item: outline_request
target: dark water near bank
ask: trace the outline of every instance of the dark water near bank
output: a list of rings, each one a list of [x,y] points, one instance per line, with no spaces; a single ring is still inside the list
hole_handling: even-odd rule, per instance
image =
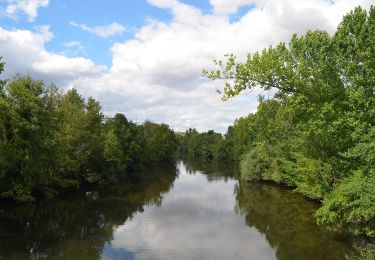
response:
[[[317,207],[315,203],[305,199],[289,190],[266,184],[247,184],[237,181],[237,169],[220,166],[188,164],[180,162],[175,169],[159,171],[150,171],[142,174],[136,185],[121,184],[109,191],[101,192],[94,191],[73,195],[69,198],[41,202],[37,204],[14,207],[0,207],[0,259],[237,259],[345,259],[355,254],[351,244],[345,237],[325,231],[316,225],[312,215]]]

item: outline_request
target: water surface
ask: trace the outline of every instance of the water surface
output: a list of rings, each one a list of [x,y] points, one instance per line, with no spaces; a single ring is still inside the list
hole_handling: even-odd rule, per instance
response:
[[[354,254],[351,244],[345,237],[326,231],[316,225],[312,215],[317,208],[316,204],[289,190],[266,184],[250,184],[238,182],[236,168],[219,165],[203,165],[179,162],[175,168],[161,171],[148,171],[140,174],[136,185],[122,183],[106,192],[90,191],[77,194],[68,198],[37,203],[32,205],[5,207],[0,207],[0,259],[261,259],[344,259]]]

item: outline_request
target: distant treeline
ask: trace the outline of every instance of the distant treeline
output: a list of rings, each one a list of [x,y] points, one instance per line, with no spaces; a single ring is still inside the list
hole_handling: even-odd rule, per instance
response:
[[[257,112],[237,121],[228,130],[224,137],[212,131],[200,134],[194,130],[190,130],[180,137],[180,152],[201,158],[235,160],[240,161],[242,180],[268,180],[294,187],[296,191],[316,200],[322,201],[322,206],[315,215],[319,223],[323,223],[333,228],[371,237],[375,237],[375,6],[368,13],[359,7],[344,17],[333,36],[323,31],[310,31],[302,36],[294,35],[289,44],[281,43],[275,47],[269,47],[261,52],[250,55],[244,63],[237,62],[234,55],[227,55],[227,62],[215,61],[219,68],[215,71],[204,71],[205,75],[214,80],[222,79],[228,80],[224,88],[223,98],[227,99],[238,94],[244,90],[258,87],[264,90],[273,90],[272,98],[268,99],[261,97]]]
[[[117,114],[111,118],[104,117],[99,103],[92,98],[84,99],[74,88],[63,94],[55,85],[46,86],[42,81],[35,80],[28,76],[18,76],[13,79],[0,82],[0,199],[10,199],[18,201],[33,201],[38,194],[49,197],[68,187],[77,187],[83,183],[96,183],[100,185],[111,184],[128,175],[130,171],[143,167],[174,161],[177,147],[177,141],[174,133],[166,124],[158,124],[147,121],[140,126],[129,120],[122,114]],[[4,64],[0,63],[0,73],[3,69]]]
[[[251,133],[248,128],[248,120],[245,118],[240,118],[235,121],[234,125],[229,127],[225,135],[210,130],[206,132],[200,133],[195,129],[189,129],[183,134],[177,135],[179,144],[178,149],[179,156],[186,157],[196,158],[205,161],[214,160],[233,161],[237,161],[241,160],[243,154],[250,149],[251,145],[250,140],[250,135],[255,133]]]

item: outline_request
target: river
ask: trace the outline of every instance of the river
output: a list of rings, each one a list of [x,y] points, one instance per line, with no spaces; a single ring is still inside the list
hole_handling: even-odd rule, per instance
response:
[[[312,215],[318,206],[315,202],[306,199],[288,189],[268,184],[251,184],[239,182],[236,168],[214,164],[206,165],[179,161],[176,166],[170,169],[147,171],[139,174],[136,184],[122,183],[106,191],[84,191],[72,193],[70,197],[42,201],[33,204],[16,206],[12,205],[0,207],[0,259],[216,259],[289,259],[345,259],[355,253],[350,240],[344,236],[329,232],[316,225]]]

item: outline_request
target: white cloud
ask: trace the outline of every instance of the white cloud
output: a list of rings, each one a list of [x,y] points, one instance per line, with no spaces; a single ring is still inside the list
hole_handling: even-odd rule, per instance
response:
[[[21,12],[27,15],[29,21],[34,21],[38,14],[37,12],[40,7],[47,7],[49,3],[49,0],[8,0],[8,4],[5,11],[7,15],[14,16],[16,13]]]
[[[49,52],[45,49],[44,45],[52,39],[53,35],[49,30],[49,26],[40,26],[36,32],[32,32],[28,30],[7,30],[0,27],[0,56],[2,56],[6,64],[4,73],[1,75],[4,77],[11,77],[18,73],[32,75],[40,79],[43,79],[49,82],[53,81],[57,83],[64,84],[72,80],[82,77],[88,77],[92,78],[99,75],[106,67],[96,65],[93,61],[82,57],[74,58],[69,58],[63,55]]]
[[[115,35],[123,33],[125,30],[125,28],[120,24],[115,22],[104,26],[90,27],[84,24],[80,24],[70,21],[72,22],[69,22],[71,26],[77,27],[83,30],[87,31],[96,35],[103,38],[107,38]]]
[[[88,56],[87,52],[85,51],[85,47],[82,45],[80,41],[70,41],[62,43],[65,48],[66,46],[66,48],[62,54],[66,56],[73,57],[78,57],[84,55],[84,56]]]
[[[236,13],[240,7],[248,5],[256,4],[257,3],[262,1],[252,0],[233,0],[229,1],[225,0],[210,0],[210,2],[213,7],[216,14],[222,14],[226,15],[227,14]]]
[[[212,65],[212,59],[223,57],[224,53],[233,52],[241,59],[245,58],[247,53],[256,51],[281,41],[288,41],[293,33],[303,34],[309,29],[323,29],[332,33],[344,14],[359,4],[367,8],[371,1],[352,1],[338,0],[333,3],[325,0],[306,0],[212,1],[214,12],[210,14],[204,14],[198,9],[175,0],[149,0],[150,3],[160,8],[166,8],[173,14],[172,22],[164,22],[156,20],[150,20],[136,32],[133,40],[115,43],[112,48],[112,66],[108,74],[99,79],[73,82],[77,86],[91,86],[84,90],[92,94],[92,89],[104,100],[103,107],[109,113],[121,111],[131,118],[140,121],[149,118],[153,120],[166,122],[176,129],[183,130],[189,127],[196,127],[200,130],[215,129],[224,132],[229,124],[236,118],[255,111],[257,104],[256,93],[242,95],[227,102],[222,102],[214,90],[222,87],[222,82],[212,82],[201,78],[201,69]],[[256,5],[237,22],[230,22],[229,15],[245,4],[254,4]],[[109,93],[115,93],[125,98],[111,102],[103,98]]]
[[[14,73],[30,70],[38,75],[62,82],[63,78],[67,79],[65,86],[78,88],[85,96],[94,96],[102,102],[103,108],[107,114],[121,112],[133,120],[141,121],[149,119],[159,122],[166,122],[176,129],[181,130],[192,127],[202,130],[214,129],[224,132],[229,124],[236,118],[255,111],[257,104],[256,92],[241,95],[223,103],[215,90],[222,88],[222,82],[214,82],[201,78],[202,68],[212,67],[212,59],[223,57],[225,53],[233,52],[241,59],[245,58],[247,53],[257,51],[281,41],[288,41],[293,33],[303,34],[309,29],[322,29],[333,33],[343,15],[359,4],[368,9],[372,0],[337,0],[333,2],[326,0],[279,0],[227,1],[211,0],[213,12],[205,15],[198,9],[175,0],[149,0],[150,3],[160,8],[165,8],[172,13],[173,19],[169,22],[149,20],[136,31],[132,40],[114,43],[111,49],[112,55],[112,65],[107,72],[102,72],[103,67],[97,65],[88,59],[78,57],[71,59],[46,51],[44,45],[51,37],[49,31],[35,33],[20,30],[12,31],[0,30],[0,56],[5,56],[6,69]],[[230,22],[230,17],[240,6],[254,4],[253,8],[235,22]],[[85,26],[76,24],[86,30],[97,33],[101,30]],[[109,31],[101,36],[108,36]]]
[[[83,47],[79,41],[68,41],[70,42],[66,42],[65,41],[64,46],[69,48],[76,47],[81,48]]]

